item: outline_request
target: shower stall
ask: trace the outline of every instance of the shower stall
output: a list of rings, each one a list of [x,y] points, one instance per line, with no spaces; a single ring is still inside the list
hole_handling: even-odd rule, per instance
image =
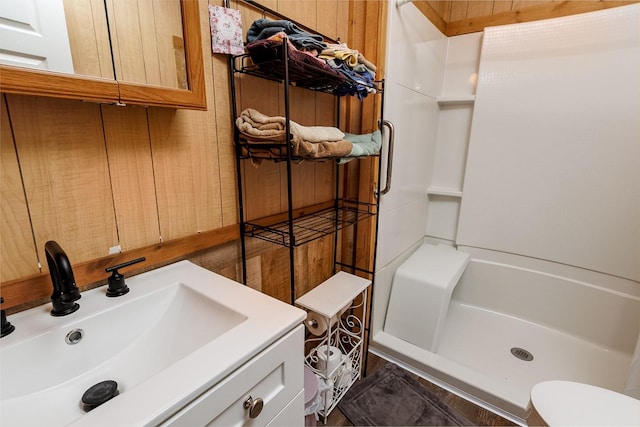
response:
[[[549,378],[580,381],[631,394],[639,385],[636,351],[640,321],[640,224],[639,46],[639,4],[555,19],[488,28],[483,32],[447,38],[431,25],[411,3],[389,9],[385,117],[395,122],[394,187],[381,202],[378,256],[371,337],[371,350],[515,421],[521,422],[531,386]],[[451,246],[471,259],[461,275],[436,302],[428,284],[411,288],[412,304],[437,305],[442,314],[440,322],[420,322],[420,309],[405,307],[400,316],[393,314],[402,300],[403,278],[395,272],[425,244]],[[439,262],[426,258],[416,264],[428,270],[414,272],[417,278],[429,275],[428,265]],[[420,332],[437,334],[437,339],[426,346]],[[407,328],[415,320],[420,327]]]

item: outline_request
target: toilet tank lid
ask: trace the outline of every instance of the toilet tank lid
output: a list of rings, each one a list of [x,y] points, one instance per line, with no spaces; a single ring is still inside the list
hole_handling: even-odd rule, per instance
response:
[[[546,424],[550,426],[623,426],[640,425],[640,401],[629,396],[603,388],[581,383],[566,381],[547,381],[534,385],[531,392],[531,403]]]

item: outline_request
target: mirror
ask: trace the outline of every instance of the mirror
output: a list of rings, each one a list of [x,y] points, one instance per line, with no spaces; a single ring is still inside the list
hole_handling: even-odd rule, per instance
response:
[[[0,10],[0,62],[7,65],[118,80],[141,84],[186,89],[187,83],[181,8],[180,0],[47,0],[1,0]]]
[[[181,0],[106,0],[108,19],[113,50],[115,75],[118,81],[182,89],[188,89],[181,7]],[[67,0],[75,3],[76,0]]]
[[[184,108],[206,109],[199,11],[199,2],[184,0],[1,0],[0,4],[0,90],[4,92],[118,103],[126,103]]]
[[[62,73],[77,74],[110,79],[114,77],[106,15],[103,0],[1,0],[0,5],[0,63],[8,65]]]

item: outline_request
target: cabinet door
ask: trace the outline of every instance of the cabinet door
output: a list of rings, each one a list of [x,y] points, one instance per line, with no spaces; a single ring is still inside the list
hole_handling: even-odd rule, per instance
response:
[[[266,427],[298,426],[302,426],[303,425],[300,420],[304,418],[304,389],[298,393],[298,394],[280,413],[268,423]]]
[[[303,339],[304,327],[300,325],[198,398],[164,423],[161,426],[265,426],[281,412],[303,389],[304,368]],[[243,406],[248,397],[264,400],[263,410],[254,418],[249,418],[249,411]],[[303,404],[298,412],[300,417],[291,425],[304,425]],[[289,418],[296,413],[292,407]]]

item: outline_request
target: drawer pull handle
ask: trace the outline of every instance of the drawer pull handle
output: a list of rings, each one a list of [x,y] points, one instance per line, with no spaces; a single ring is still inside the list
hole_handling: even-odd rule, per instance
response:
[[[244,402],[243,407],[249,410],[249,417],[253,419],[259,416],[263,408],[264,404],[263,400],[261,398],[253,399],[250,395]]]

